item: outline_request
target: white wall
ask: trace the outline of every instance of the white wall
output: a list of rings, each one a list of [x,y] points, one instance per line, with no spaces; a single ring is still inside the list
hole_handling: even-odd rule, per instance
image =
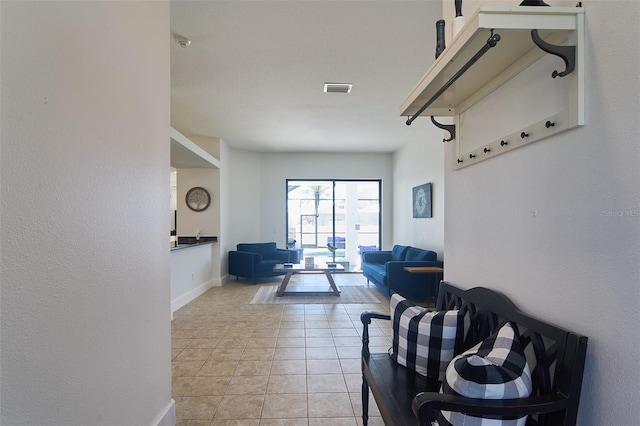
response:
[[[445,222],[446,279],[463,287],[485,285],[504,292],[524,311],[590,337],[578,425],[637,425],[637,408],[640,373],[637,363],[640,315],[637,308],[640,294],[640,213],[638,129],[639,93],[639,56],[638,52],[640,3],[633,1],[584,1],[586,9],[586,125],[582,127],[457,171],[452,171],[453,147],[447,147],[445,169],[447,218]],[[496,127],[502,113],[496,112]]]
[[[175,249],[171,251],[171,266],[170,270],[171,284],[171,310],[174,312],[199,296],[205,292],[214,285],[221,285],[219,275],[214,275],[214,265],[216,257],[213,252],[217,243],[197,245],[188,247]]]
[[[218,243],[219,275],[216,277],[226,277],[228,274],[228,251],[236,248],[230,248],[228,242],[230,239],[232,224],[236,222],[231,218],[231,202],[232,196],[231,183],[230,150],[227,144],[221,140],[219,145],[220,155],[220,161],[223,166],[220,171],[220,208],[219,212],[220,216],[220,233],[218,237]]]
[[[177,172],[177,194],[178,216],[177,233],[178,237],[193,237],[200,230],[202,236],[220,236],[220,170],[216,168],[179,168]],[[204,246],[184,248],[171,251],[171,308],[173,312],[197,297],[213,286],[221,285],[220,245],[218,241]],[[211,203],[206,210],[199,212],[192,211],[186,204],[185,200],[187,192],[194,187],[203,187],[208,191],[211,197]]]
[[[223,234],[220,241],[221,257],[221,277],[228,280],[228,252],[236,249],[236,245],[241,242],[256,242],[260,240],[261,191],[258,187],[260,180],[260,154],[255,152],[233,149],[225,146],[227,157],[225,161],[224,174],[220,184],[225,192],[226,205],[223,207],[226,220],[223,219]]]
[[[167,248],[169,168],[169,2],[1,2],[1,84],[2,92],[0,242],[1,297],[0,423],[8,425],[28,424],[51,425],[140,425],[173,424],[175,419],[171,397],[170,358],[169,252]]]
[[[433,125],[428,117],[423,117],[416,120],[412,125],[417,127],[421,140],[408,142],[393,154],[393,213],[394,217],[393,226],[393,244],[410,245],[431,250],[438,252],[438,260],[444,260],[444,217],[445,213],[444,196],[445,192],[444,177],[444,145],[442,141],[443,137],[449,135]],[[412,188],[428,182],[432,182],[432,218],[413,218],[413,211]],[[446,119],[439,119],[442,123]]]
[[[177,175],[177,191],[178,217],[177,232],[178,236],[195,236],[197,231],[201,230],[201,236],[217,236],[219,233],[219,179],[219,169],[211,168],[179,168]],[[205,211],[200,212],[196,212],[188,208],[185,201],[186,194],[192,187],[203,187],[208,191],[211,197],[211,203]]]
[[[286,211],[286,179],[382,179],[383,201],[383,245],[388,245],[392,239],[393,201],[391,196],[393,187],[392,158],[391,154],[329,154],[307,153],[258,153],[234,149],[230,149],[228,162],[229,178],[229,218],[229,232],[222,248],[224,256],[240,242],[275,241],[279,247],[283,247],[286,239],[285,219]],[[227,257],[221,262],[226,273]]]
[[[261,154],[254,152],[234,149],[230,149],[229,158],[229,184],[231,228],[226,243],[230,246],[229,250],[235,250],[236,244],[242,242],[255,242],[260,241],[260,219],[262,212],[261,200],[263,196],[261,188]]]
[[[444,179],[444,145],[442,141],[445,136],[449,137],[448,133],[434,126],[428,116],[424,115],[415,120],[412,125],[406,128],[406,141],[393,155],[393,241],[388,241],[387,248],[391,248],[393,244],[409,245],[436,251],[440,260],[446,261],[444,251],[444,217],[445,213],[444,196],[445,192]],[[432,182],[432,218],[413,218],[412,188],[428,182]],[[442,16],[432,16],[425,21],[425,25],[431,25],[433,30],[428,33],[429,37],[425,44],[425,67],[430,66],[435,54],[435,22]],[[439,14],[443,8],[453,7],[453,0],[439,8]],[[438,122],[449,123],[452,119],[439,117]]]
[[[260,236],[262,241],[276,241],[279,247],[283,247],[286,240],[286,179],[382,179],[383,203],[382,207],[383,227],[382,243],[384,247],[392,238],[392,196],[393,181],[392,168],[392,154],[326,154],[296,153],[282,154],[262,154],[261,159],[261,174],[259,182],[262,200],[260,211]]]
[[[202,237],[220,237],[221,197],[221,186],[220,167],[184,167],[177,169],[176,203],[177,207],[177,237],[194,237],[199,230]],[[195,280],[191,280],[190,268],[203,270],[200,258],[188,259],[187,255],[172,256],[172,274],[171,278],[172,298],[172,311],[187,303],[192,296],[196,297],[212,285],[221,285],[220,243],[216,242],[208,250],[211,255],[206,269],[210,273]],[[211,199],[209,207],[201,212],[194,212],[187,205],[185,201],[187,192],[194,187],[203,187],[209,192]],[[186,139],[193,143],[217,159],[219,164],[220,150],[222,143],[219,138],[197,137],[191,137]],[[183,259],[175,265],[181,272],[174,273],[173,266],[177,258]]]

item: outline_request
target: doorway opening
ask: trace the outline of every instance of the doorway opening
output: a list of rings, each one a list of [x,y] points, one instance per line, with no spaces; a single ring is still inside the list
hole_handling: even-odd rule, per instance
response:
[[[287,204],[286,223],[288,247],[297,249],[301,255],[300,262],[304,261],[303,257],[314,257],[316,263],[333,262],[342,264],[347,271],[360,271],[361,255],[364,251],[378,250],[381,245],[381,180],[299,180],[287,179]]]

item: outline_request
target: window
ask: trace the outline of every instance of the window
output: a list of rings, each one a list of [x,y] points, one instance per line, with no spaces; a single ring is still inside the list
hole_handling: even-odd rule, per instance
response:
[[[288,241],[292,243],[295,239],[295,247],[303,249],[304,256],[315,256],[319,262],[332,261],[334,254],[329,251],[328,245],[336,247],[335,261],[343,264],[347,270],[358,270],[360,265],[360,255],[362,251],[380,248],[381,202],[381,180],[287,180],[287,219]]]

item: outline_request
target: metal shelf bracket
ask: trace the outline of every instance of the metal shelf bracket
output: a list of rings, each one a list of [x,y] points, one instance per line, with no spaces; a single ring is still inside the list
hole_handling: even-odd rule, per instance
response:
[[[541,39],[536,28],[531,31],[531,37],[534,43],[542,50],[550,54],[560,57],[565,62],[565,70],[561,72],[554,70],[552,74],[552,78],[563,77],[573,72],[575,68],[575,55],[576,47],[574,46],[553,45]]]
[[[431,116],[431,120],[432,122],[435,126],[448,132],[450,137],[448,139],[446,138],[443,139],[443,143],[445,142],[449,142],[455,139],[456,133],[456,127],[454,124],[450,125],[441,124],[435,120],[434,116]]]

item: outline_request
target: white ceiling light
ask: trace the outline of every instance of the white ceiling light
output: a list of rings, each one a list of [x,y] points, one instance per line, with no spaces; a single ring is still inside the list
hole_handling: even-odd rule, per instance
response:
[[[324,86],[324,92],[327,93],[350,93],[350,92],[352,88],[353,84],[347,83],[325,83]]]

